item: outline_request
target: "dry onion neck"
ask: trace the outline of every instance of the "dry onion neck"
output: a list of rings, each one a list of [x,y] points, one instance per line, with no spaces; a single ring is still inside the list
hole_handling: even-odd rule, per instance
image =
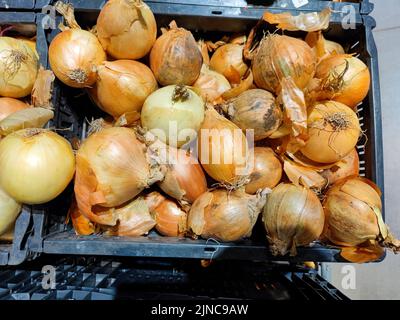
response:
[[[4,70],[4,76],[7,80],[11,80],[15,75],[21,67],[22,63],[26,62],[28,60],[28,56],[22,52],[18,50],[8,50],[6,51],[10,51],[8,57],[5,61]]]
[[[337,112],[335,113],[325,117],[324,119],[325,123],[329,124],[334,130],[335,131],[340,131],[346,129],[350,127],[351,123],[347,116],[344,112]]]
[[[74,69],[76,70],[72,70],[68,75],[69,78],[74,81],[80,84],[81,84],[85,83],[88,79],[88,77],[84,70],[80,69]]]
[[[344,70],[340,73],[337,73],[335,70],[331,71],[328,77],[322,81],[322,89],[327,91],[330,92],[335,93],[339,91],[343,88],[344,84],[344,77],[349,68],[349,63],[346,59],[345,62],[345,66]]]
[[[190,97],[190,94],[185,85],[176,85],[173,92],[172,99],[173,103],[179,102],[183,102],[187,101]]]

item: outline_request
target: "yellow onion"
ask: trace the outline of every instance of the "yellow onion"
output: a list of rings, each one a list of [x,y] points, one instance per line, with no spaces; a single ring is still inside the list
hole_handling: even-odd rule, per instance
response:
[[[7,37],[0,37],[0,95],[5,97],[18,98],[24,97],[30,94],[37,76],[39,65],[38,58],[36,54],[25,41]]]
[[[252,70],[257,87],[279,94],[280,92],[280,81],[284,78],[291,77],[299,89],[304,89],[314,75],[316,66],[316,57],[312,49],[304,41],[291,37],[274,34],[266,36],[261,42],[257,52],[254,57],[252,64]]]
[[[291,184],[282,183],[273,189],[272,193],[268,195],[266,204],[263,213],[263,222],[267,232],[267,236],[271,251],[273,255],[284,255],[289,252],[294,256],[296,253],[296,247],[301,246],[305,246],[318,239],[323,231],[324,225],[324,213],[323,208],[317,196],[309,189]]]
[[[282,165],[280,161],[276,155],[271,148],[263,147],[254,147],[254,166],[252,171],[250,175],[250,181],[245,187],[245,192],[251,194],[255,194],[259,189],[274,188],[278,184],[281,179],[282,175]]]
[[[16,220],[21,210],[21,204],[17,202],[6,193],[0,187],[0,236],[2,236],[13,227]]]
[[[343,48],[339,43],[325,39],[320,30],[316,32],[309,32],[306,37],[305,40],[309,46],[313,49],[317,57],[321,60],[331,55],[338,54],[344,54],[345,52]]]
[[[218,190],[209,191],[200,196],[193,204],[189,213],[188,220],[188,227],[194,236],[200,236],[206,239],[211,238],[222,241],[236,241],[251,235],[252,230],[265,203],[266,194],[262,193],[255,195],[246,194],[242,189],[231,191],[224,189],[216,189]]]
[[[248,162],[249,154],[248,143],[246,137],[242,132],[240,128],[230,121],[216,112],[213,108],[208,108],[205,113],[205,118],[198,135],[198,154],[201,165],[210,177],[219,182],[229,184],[236,184],[242,176],[249,174],[248,169]]]
[[[69,210],[69,217],[71,220],[75,231],[77,235],[90,235],[96,232],[96,228],[95,224],[90,221],[84,214],[82,214],[78,207],[75,199],[74,199]]]
[[[153,14],[150,8],[141,0],[109,0],[104,6],[101,11],[97,20],[97,35],[103,47],[110,56],[117,59],[139,59],[145,56],[151,49],[156,40],[157,30],[156,22]]]
[[[350,153],[341,160],[331,167],[322,171],[321,174],[328,182],[329,184],[333,184],[339,180],[347,177],[354,176],[358,176],[359,172],[359,158],[357,150],[353,149]]]
[[[128,201],[137,195],[143,190],[158,180],[163,178],[155,163],[151,163],[147,154],[145,145],[140,142],[132,129],[120,127],[113,127],[104,129],[89,136],[83,143],[79,149],[76,156],[77,165],[75,183],[75,194],[79,210],[92,221],[100,224],[109,225],[115,225],[117,221],[115,213],[111,211],[96,214],[96,206],[100,206],[110,208],[119,206]]]
[[[243,51],[244,45],[241,45],[232,43],[228,43],[220,47],[215,51],[210,60],[210,67],[214,70],[223,75],[232,83],[238,84],[249,68],[243,59]]]
[[[172,27],[157,39],[150,53],[150,66],[158,82],[163,86],[176,84],[177,85],[191,85],[196,81],[200,74],[203,58],[200,50],[192,34],[183,28],[178,28],[174,22],[169,26]]]
[[[355,112],[342,103],[331,101],[324,101],[326,102],[317,103],[313,108],[311,112],[308,116],[308,132],[309,138],[306,143],[305,147],[300,151],[308,158],[314,161],[324,163],[333,163],[343,158],[353,150],[357,143],[361,132],[359,121]]]
[[[10,134],[0,141],[0,185],[10,196],[20,203],[33,204],[42,204],[54,199],[67,187],[73,177],[75,169],[75,160],[73,151],[69,142],[57,134],[51,131],[43,129],[23,129]]]
[[[177,149],[172,147],[168,147],[167,152],[167,158],[165,162],[163,161],[167,168],[166,170],[164,179],[158,183],[160,187],[165,193],[181,202],[193,203],[200,195],[207,191],[207,183],[206,178],[201,166],[198,162],[198,160],[182,149]]]
[[[328,99],[340,102],[352,108],[356,107],[367,96],[370,85],[370,73],[367,66],[359,59],[347,54],[340,54],[331,56],[323,60],[318,64],[315,75],[316,78],[321,80],[321,86],[320,99]]]
[[[163,142],[173,146],[181,147],[184,144],[194,139],[204,119],[204,103],[201,97],[188,87],[177,85],[171,85],[157,90],[147,97],[144,103],[141,114],[141,122],[143,127],[150,131]]]
[[[98,68],[98,77],[95,87],[88,92],[95,96],[94,100],[97,102],[99,107],[104,111],[116,118],[120,117],[123,114],[133,112],[140,114],[141,109],[145,100],[151,93],[157,89],[157,83],[151,70],[145,65],[137,61],[125,60],[117,60],[112,62],[104,61]]]
[[[400,242],[394,238],[383,221],[381,213],[382,207],[380,189],[370,181],[364,178],[356,177],[350,177],[339,181],[331,187],[327,193],[323,204],[326,218],[323,236],[335,244],[343,246],[357,246],[369,240],[377,240],[382,246],[392,248],[396,253],[400,248]]]
[[[25,109],[29,107],[29,105],[19,100],[13,98],[1,97],[0,98],[0,121],[1,121],[6,118],[13,113],[17,111]]]
[[[35,54],[38,59],[39,59],[38,52],[37,54],[36,41],[36,37],[32,38],[21,37],[17,36],[19,37],[13,37],[17,39],[25,42],[25,44],[27,44]]]
[[[228,116],[230,120],[243,130],[250,129],[254,129],[254,140],[258,141],[268,137],[279,128],[283,117],[282,112],[273,95],[267,91],[260,89],[251,89],[242,93],[236,98],[232,99],[222,106],[223,109]]]
[[[211,103],[218,99],[225,92],[231,89],[231,86],[228,80],[221,74],[217,72],[210,69],[207,65],[203,64],[200,75],[196,81],[193,85],[193,87],[198,89],[204,101]]]

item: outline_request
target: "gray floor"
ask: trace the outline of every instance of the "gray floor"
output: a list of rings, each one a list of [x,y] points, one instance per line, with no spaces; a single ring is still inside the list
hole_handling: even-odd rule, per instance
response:
[[[394,234],[400,237],[400,172],[398,166],[400,162],[400,144],[398,135],[400,131],[400,17],[400,0],[375,0],[375,9],[372,15],[376,20],[377,24],[374,35],[379,55],[380,78],[381,86],[383,122],[385,177],[385,199],[387,222]],[[387,257],[382,263],[374,264],[356,265],[356,288],[346,290],[341,287],[344,274],[342,265],[329,265],[330,274],[332,283],[353,299],[400,299],[400,256],[388,253]]]

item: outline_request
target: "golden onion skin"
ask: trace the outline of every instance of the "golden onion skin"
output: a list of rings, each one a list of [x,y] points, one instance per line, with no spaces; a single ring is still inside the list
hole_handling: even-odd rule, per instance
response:
[[[17,111],[25,109],[29,107],[29,105],[19,100],[12,98],[4,97],[0,97],[0,121],[1,121],[13,113]]]
[[[351,152],[335,165],[331,168],[326,169],[321,172],[321,175],[326,179],[329,184],[333,184],[341,179],[346,178],[352,176],[359,176],[359,158],[358,154],[357,149],[353,149]]]

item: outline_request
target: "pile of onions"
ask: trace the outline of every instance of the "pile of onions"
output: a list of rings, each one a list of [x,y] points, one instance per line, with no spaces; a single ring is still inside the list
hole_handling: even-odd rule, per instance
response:
[[[37,76],[39,65],[38,58],[35,52],[24,41],[8,37],[0,37],[0,96],[15,98],[19,98],[24,97],[30,94]]]
[[[158,82],[163,86],[176,84],[179,85],[191,85],[196,81],[200,74],[203,60],[201,52],[192,34],[184,28],[178,28],[174,21],[170,25],[170,29],[162,34],[156,41],[150,53],[150,66]]]
[[[214,70],[223,75],[231,83],[238,84],[243,77],[246,73],[248,69],[247,65],[243,59],[243,51],[244,45],[241,45],[232,43],[228,43],[218,48],[214,53],[211,58],[210,63],[210,67]]]
[[[75,168],[75,157],[71,146],[69,142],[54,132],[42,129],[24,129],[10,134],[0,141],[0,185],[10,196],[20,203],[33,204],[41,204],[50,201],[59,195],[68,185],[74,176]]]
[[[163,142],[173,146],[180,147],[184,144],[189,142],[194,139],[204,119],[204,103],[201,97],[196,94],[193,90],[188,87],[179,85],[170,85],[157,90],[147,97],[144,103],[141,113],[141,122],[143,127],[150,131]]]
[[[388,231],[388,227],[384,223],[381,213],[382,207],[380,189],[370,181],[364,178],[358,177],[348,177],[350,178],[340,180],[330,188],[323,203],[326,217],[325,221],[324,236],[329,240],[335,244],[343,246],[357,246],[369,240],[376,240],[383,246],[391,248],[397,253],[400,249],[400,241],[394,238],[392,234]]]
[[[158,183],[161,189],[167,194],[180,202],[192,203],[202,194],[207,191],[207,181],[201,166],[198,162],[198,160],[192,156],[186,151],[182,149],[177,149],[172,147],[168,147],[165,161],[162,162],[167,165],[164,179]]]
[[[260,89],[250,89],[240,94],[238,97],[231,100],[222,106],[222,108],[228,116],[230,120],[243,130],[250,129],[254,129],[254,140],[258,141],[266,138],[279,128],[281,124],[283,115],[281,110],[274,97],[270,92]]]
[[[327,181],[329,184],[333,184],[339,180],[347,177],[354,176],[358,176],[359,172],[359,158],[357,150],[353,149],[350,153],[337,163],[333,166],[329,168],[322,171],[321,174]]]
[[[97,22],[97,35],[103,47],[110,56],[117,59],[139,59],[145,56],[151,49],[156,40],[157,30],[156,22],[153,14],[150,8],[141,0],[110,0],[105,4],[100,13]]]
[[[151,70],[145,65],[139,62],[128,60],[117,60],[112,62],[104,62],[98,66],[98,75],[95,87],[89,91],[97,104],[104,111],[116,118],[120,117],[124,113],[137,112],[139,116],[141,109],[145,100],[151,93],[157,89],[157,83]]]
[[[51,68],[58,79],[68,86],[79,88],[90,87],[96,82],[96,69],[99,64],[106,60],[106,54],[99,41],[95,35],[88,31],[82,30],[76,22],[73,14],[73,10],[72,6],[57,2],[56,7],[64,16],[68,23],[70,28],[63,31],[56,36],[52,41],[49,47],[49,60]]]
[[[307,245],[318,239],[323,231],[324,225],[324,213],[323,208],[317,196],[309,189],[291,184],[282,183],[273,189],[272,193],[268,195],[267,202],[264,208],[263,215],[263,221],[266,231],[271,251],[273,255],[284,255],[289,252],[294,256],[296,253],[296,247]]]
[[[21,205],[12,198],[0,188],[0,236],[2,236],[13,227],[14,223],[19,214],[21,210]]]
[[[145,145],[140,142],[132,129],[120,127],[113,127],[104,129],[91,135],[83,142],[76,155],[76,165],[75,194],[79,210],[93,222],[106,225],[115,225],[117,220],[114,211],[103,212],[96,215],[96,205],[109,208],[119,206],[133,198],[146,188],[155,182],[162,179],[162,175],[157,165],[151,162],[147,154]]]
[[[276,155],[271,148],[265,147],[254,147],[254,166],[252,171],[250,175],[250,181],[245,187],[246,193],[251,194],[255,194],[259,189],[274,188],[278,184],[281,179],[282,175],[282,165],[279,159]]]
[[[248,164],[249,152],[247,139],[240,128],[230,121],[216,112],[214,108],[208,108],[205,113],[205,119],[201,127],[198,137],[198,154],[200,162],[204,169],[210,177],[221,183],[234,185],[244,176],[249,174],[248,169]]]
[[[25,109],[29,107],[29,105],[19,100],[13,98],[1,97],[0,98],[0,121],[1,121],[6,118],[13,113],[17,111]]]
[[[356,107],[367,96],[370,85],[370,73],[367,66],[359,59],[351,55],[345,54],[338,55],[333,55],[323,60],[318,64],[315,75],[316,78],[321,80],[321,86],[320,99],[331,99],[342,103],[352,108]]]
[[[266,36],[261,42],[252,62],[252,70],[257,87],[267,90],[276,94],[280,94],[280,82],[283,78],[290,77],[294,80],[295,84],[301,89],[305,88],[314,75],[316,66],[316,57],[313,51],[306,42],[292,37],[275,34]]]
[[[322,163],[331,163],[336,162],[344,157],[352,151],[356,145],[361,132],[359,121],[355,112],[342,103],[331,101],[324,101],[326,102],[317,103],[313,108],[311,112],[308,116],[308,132],[309,138],[306,143],[305,147],[301,149],[302,153],[311,160]]]
[[[231,192],[224,189],[218,189],[213,191],[209,191],[200,196],[193,204],[188,217],[188,227],[194,236],[200,236],[206,239],[211,238],[222,241],[236,241],[250,236],[259,214],[265,204],[266,193],[260,193],[256,195],[250,195],[245,193],[243,189],[239,189]]]
[[[221,74],[217,72],[210,69],[207,65],[203,64],[200,75],[196,81],[193,85],[193,87],[198,89],[203,99],[207,102],[212,103],[218,99],[223,93],[231,89],[231,86],[228,80]]]

